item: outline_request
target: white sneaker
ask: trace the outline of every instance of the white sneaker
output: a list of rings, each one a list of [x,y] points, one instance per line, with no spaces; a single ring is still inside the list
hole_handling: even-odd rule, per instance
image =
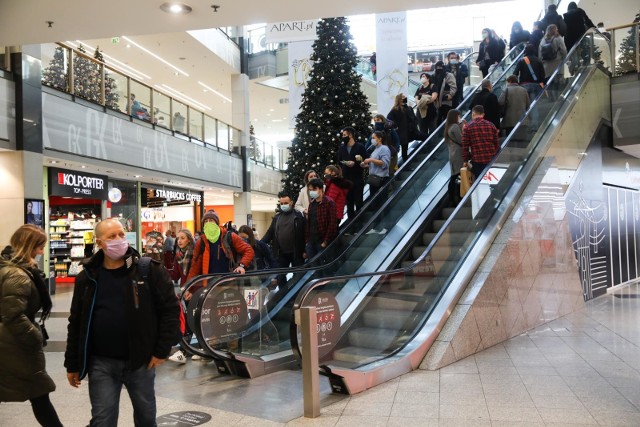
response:
[[[172,355],[168,358],[171,361],[176,362],[181,364],[185,364],[187,360],[186,356],[183,351],[178,350]]]
[[[191,359],[196,361],[200,360],[204,360],[202,359],[204,358],[198,355],[193,355]]]

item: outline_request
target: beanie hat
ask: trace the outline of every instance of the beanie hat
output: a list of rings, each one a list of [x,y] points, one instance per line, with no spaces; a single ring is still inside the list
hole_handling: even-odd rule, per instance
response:
[[[217,213],[213,210],[210,210],[206,212],[202,219],[203,228],[204,226],[205,220],[209,219],[213,219],[219,226],[220,222],[220,221]]]

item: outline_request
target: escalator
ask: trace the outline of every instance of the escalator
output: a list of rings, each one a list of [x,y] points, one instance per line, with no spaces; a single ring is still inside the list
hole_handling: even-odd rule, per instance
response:
[[[194,321],[192,327],[203,350],[213,357],[221,371],[252,377],[297,364],[291,351],[289,335],[289,325],[294,299],[304,284],[316,278],[392,269],[397,261],[393,255],[398,248],[405,247],[437,209],[439,201],[444,197],[449,179],[448,150],[443,141],[443,125],[432,136],[414,149],[410,157],[391,180],[372,198],[342,230],[337,239],[318,257],[302,268],[255,272],[241,277],[231,276],[220,279],[202,275],[187,286],[198,286],[205,281],[209,286],[190,302]],[[522,45],[511,52],[489,77],[499,89],[521,54]],[[471,96],[462,102],[459,108],[463,113],[469,111]],[[241,301],[249,301],[242,307]]]
[[[447,208],[443,198],[434,202],[438,207],[427,214],[421,228],[406,245],[395,247],[388,256],[395,259],[392,270],[321,278],[309,282],[296,298],[294,309],[309,305],[316,306],[322,314],[318,320],[321,372],[329,377],[334,391],[352,394],[369,388],[417,368],[441,330],[455,305],[525,188],[546,156],[553,157],[564,151],[579,152],[579,147],[561,147],[558,135],[566,121],[575,119],[574,109],[583,94],[602,86],[602,81],[610,78],[611,64],[607,40],[595,30],[590,30],[572,50],[551,78],[547,86],[508,138],[487,172],[502,176],[497,184],[489,185],[478,179],[455,209]],[[608,98],[601,97],[601,105],[592,105],[590,119],[597,123],[603,111],[609,111]],[[299,336],[292,321],[292,347],[299,354]],[[566,80],[559,73],[571,64],[573,75]]]

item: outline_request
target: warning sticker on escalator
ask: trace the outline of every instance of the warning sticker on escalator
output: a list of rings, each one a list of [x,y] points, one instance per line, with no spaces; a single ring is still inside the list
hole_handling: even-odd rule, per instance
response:
[[[316,326],[318,337],[318,353],[319,361],[321,362],[328,357],[340,338],[340,312],[338,304],[334,296],[327,292],[321,292],[317,294],[310,293],[302,306],[315,306],[316,310],[317,322]]]

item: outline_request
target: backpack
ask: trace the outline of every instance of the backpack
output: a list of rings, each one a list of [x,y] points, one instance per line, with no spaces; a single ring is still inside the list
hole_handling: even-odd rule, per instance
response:
[[[138,278],[142,280],[145,284],[148,289],[152,289],[148,281],[150,270],[150,265],[153,259],[149,257],[139,257],[137,265],[137,270]],[[186,332],[186,322],[185,315],[182,304],[177,300],[179,307],[179,322],[178,341]]]
[[[231,270],[235,270],[240,262],[240,256],[236,252],[232,242],[232,235],[236,231],[231,231],[228,230],[221,242],[224,248],[226,254],[232,254],[231,262],[232,266]],[[256,257],[254,253],[254,257],[249,265],[245,266],[245,271],[252,271],[257,270]]]
[[[544,39],[542,42],[540,50],[541,52],[541,59],[544,60],[555,60],[557,56],[557,54],[556,50],[553,45],[553,39],[549,40]]]

